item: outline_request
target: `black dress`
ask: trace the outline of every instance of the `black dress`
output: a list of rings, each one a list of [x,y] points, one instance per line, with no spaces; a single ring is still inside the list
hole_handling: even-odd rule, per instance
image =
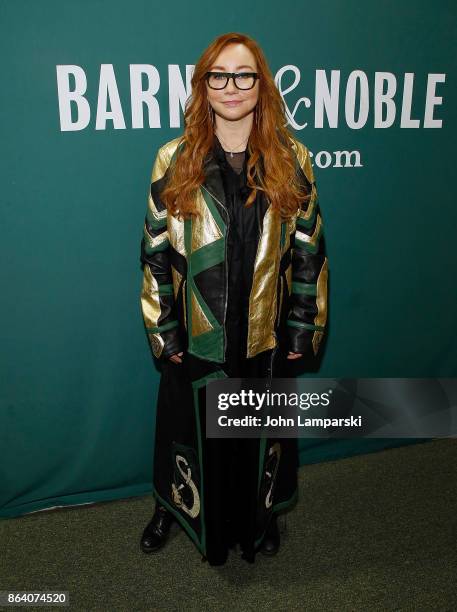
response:
[[[228,296],[226,322],[227,345],[226,360],[222,367],[229,377],[242,377],[251,378],[264,376],[272,351],[265,351],[252,358],[246,358],[248,309],[259,231],[254,203],[248,209],[243,205],[250,191],[246,186],[246,161],[245,152],[231,154],[224,151],[217,140],[215,150],[223,178],[230,223],[227,241],[227,257],[229,264]],[[212,480],[208,487],[207,500],[208,559],[212,565],[224,564],[229,549],[239,542],[244,560],[253,563],[255,558],[252,536],[255,528],[255,498],[249,503],[248,498],[256,493],[258,445],[258,439],[219,439],[209,438],[205,440],[207,464],[206,469]],[[227,478],[221,478],[221,470],[228,474],[230,484],[227,488]],[[246,515],[246,508],[252,508],[252,513]]]
[[[215,148],[224,184],[227,206],[229,213],[229,228],[227,240],[227,253],[229,276],[228,296],[226,322],[227,346],[226,362],[222,366],[230,377],[245,376],[247,372],[252,376],[261,375],[263,363],[267,357],[265,352],[254,358],[246,359],[247,339],[247,326],[249,307],[249,298],[252,285],[254,265],[260,229],[257,224],[256,201],[248,209],[243,205],[249,194],[246,173],[246,152],[229,154],[223,150],[218,140]]]

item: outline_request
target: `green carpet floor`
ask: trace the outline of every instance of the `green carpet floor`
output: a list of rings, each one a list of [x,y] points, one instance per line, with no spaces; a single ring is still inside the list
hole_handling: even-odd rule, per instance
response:
[[[60,589],[70,591],[70,609],[85,611],[204,611],[219,612],[320,610],[329,611],[457,611],[457,440],[442,439],[300,468],[300,500],[293,510],[280,518],[283,545],[275,558],[257,555],[255,566],[248,564],[232,551],[225,567],[211,567],[201,561],[201,556],[184,531],[175,523],[167,546],[158,553],[146,555],[139,550],[139,538],[153,511],[152,496],[40,512],[0,521],[0,590],[37,590]]]

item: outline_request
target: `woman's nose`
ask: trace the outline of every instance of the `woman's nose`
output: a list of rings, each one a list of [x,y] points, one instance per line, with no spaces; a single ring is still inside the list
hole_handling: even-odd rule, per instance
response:
[[[239,89],[235,86],[234,79],[232,78],[230,78],[226,88],[228,92],[233,93],[237,92],[238,90]]]

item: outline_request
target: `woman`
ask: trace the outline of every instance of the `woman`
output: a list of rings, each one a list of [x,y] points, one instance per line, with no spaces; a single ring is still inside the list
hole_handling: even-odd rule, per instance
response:
[[[325,330],[327,310],[327,261],[315,183],[308,150],[285,127],[284,105],[260,47],[251,37],[232,32],[216,38],[197,62],[192,80],[192,94],[186,106],[184,134],[160,147],[153,167],[141,253],[144,275],[141,302],[143,316],[152,351],[162,369],[158,397],[153,482],[156,510],[142,537],[141,546],[146,553],[163,547],[173,520],[180,523],[210,565],[224,565],[230,548],[240,545],[244,560],[253,563],[257,551],[275,555],[280,544],[276,513],[290,507],[297,498],[297,439],[217,439],[205,437],[205,388],[210,380],[227,377],[296,377],[296,366],[307,365],[317,353]]]

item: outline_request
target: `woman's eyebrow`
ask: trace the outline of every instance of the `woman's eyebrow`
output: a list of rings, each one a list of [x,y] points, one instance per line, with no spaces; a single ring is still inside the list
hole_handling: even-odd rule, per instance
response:
[[[237,66],[236,70],[238,70],[244,68],[249,68],[247,69],[253,70],[253,68],[249,65],[239,65],[241,66]],[[216,70],[214,69],[225,71],[225,67],[221,66],[214,66],[209,70]]]

